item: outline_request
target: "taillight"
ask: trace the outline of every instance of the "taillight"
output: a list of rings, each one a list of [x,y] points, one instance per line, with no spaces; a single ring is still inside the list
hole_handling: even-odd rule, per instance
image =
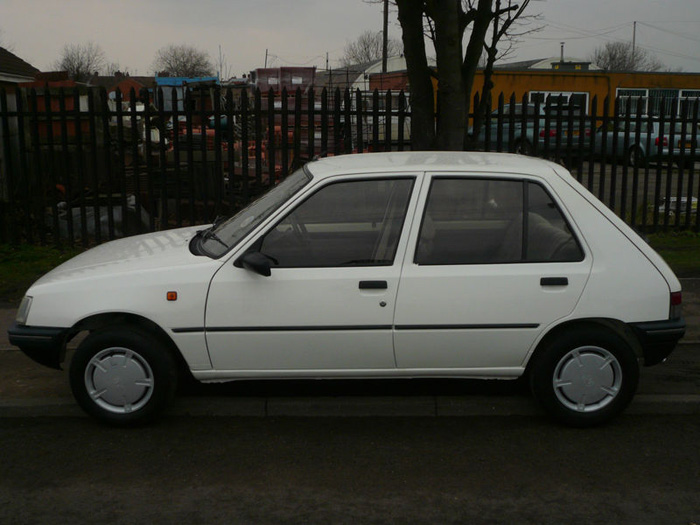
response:
[[[682,312],[682,292],[678,291],[679,292],[672,292],[670,296],[670,319],[680,319]]]
[[[663,137],[663,145],[664,147],[668,146],[668,139],[667,137]],[[655,145],[658,147],[661,141],[659,137],[658,136],[655,140]]]
[[[546,130],[542,130],[538,133],[541,138],[545,137],[545,133],[547,133],[549,137],[556,137],[556,130],[552,130],[554,129],[547,131]]]

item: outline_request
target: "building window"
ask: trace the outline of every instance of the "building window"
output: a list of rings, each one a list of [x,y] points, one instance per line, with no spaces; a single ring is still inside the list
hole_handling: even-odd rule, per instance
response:
[[[700,90],[681,90],[679,103],[680,105],[680,113],[681,115],[685,114],[686,117],[692,119],[695,115],[700,116]]]
[[[555,111],[560,108],[567,110],[566,116],[569,110],[574,109],[576,114],[585,114],[588,112],[589,96],[589,92],[565,92],[543,91],[531,91],[529,94],[529,99],[532,104],[538,102],[544,107],[550,108]]]

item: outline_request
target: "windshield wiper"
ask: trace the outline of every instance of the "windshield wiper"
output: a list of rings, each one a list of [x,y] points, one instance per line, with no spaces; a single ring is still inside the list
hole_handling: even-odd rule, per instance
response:
[[[227,249],[230,247],[214,232],[214,226],[206,230],[200,230],[200,232],[196,232],[199,234],[202,233],[202,240],[205,241],[211,239],[219,243]]]

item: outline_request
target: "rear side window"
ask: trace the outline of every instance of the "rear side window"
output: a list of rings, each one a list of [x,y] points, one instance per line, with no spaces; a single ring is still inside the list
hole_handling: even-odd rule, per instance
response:
[[[435,178],[432,182],[422,222],[415,258],[416,264],[429,265],[514,263],[537,262],[575,262],[583,259],[583,253],[561,212],[554,201],[541,185],[527,181],[509,180],[450,178]]]

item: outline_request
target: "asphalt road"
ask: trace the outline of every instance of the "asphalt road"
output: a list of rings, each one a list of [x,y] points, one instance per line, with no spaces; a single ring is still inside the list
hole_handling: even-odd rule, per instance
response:
[[[683,525],[700,522],[700,416],[634,416],[626,415],[606,427],[584,430],[563,428],[542,417],[378,418],[167,418],[152,427],[124,430],[103,427],[85,418],[13,418],[1,420],[2,459],[0,463],[0,523],[505,523],[671,523]]]

